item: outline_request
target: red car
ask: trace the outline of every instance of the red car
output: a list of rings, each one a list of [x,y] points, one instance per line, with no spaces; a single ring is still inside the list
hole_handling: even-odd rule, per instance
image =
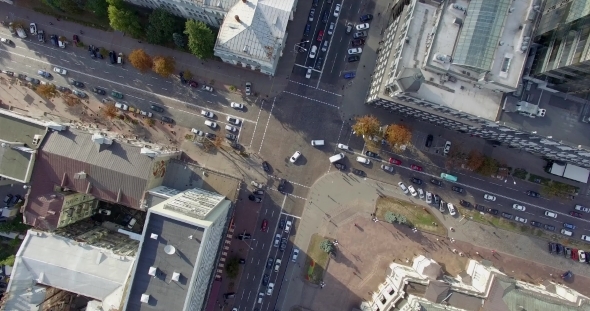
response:
[[[570,215],[575,217],[582,218],[582,214],[578,212],[572,211],[568,213],[570,214]]]
[[[324,30],[321,30],[318,32],[317,41],[321,42],[323,39],[324,34]]]
[[[413,164],[410,166],[412,170],[421,171],[423,170],[422,167],[414,164]]]
[[[268,222],[265,218],[262,222],[261,229],[261,231],[266,232],[268,229]]]
[[[579,259],[578,249],[572,249],[572,259],[578,261]]]
[[[188,83],[190,86],[195,88],[199,85],[198,84],[196,81],[192,80],[191,79]]]
[[[77,35],[73,35],[73,40],[74,44],[75,44],[77,45],[79,41],[79,37]]]
[[[389,158],[389,162],[390,164],[401,165],[402,162],[400,160],[393,158]]]

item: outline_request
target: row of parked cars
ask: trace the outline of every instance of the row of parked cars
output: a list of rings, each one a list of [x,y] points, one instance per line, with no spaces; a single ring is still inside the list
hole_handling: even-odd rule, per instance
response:
[[[588,256],[586,252],[580,249],[571,248],[558,243],[548,242],[548,249],[549,253],[557,255],[562,255],[566,258],[570,258],[578,262],[590,264],[590,256]]]

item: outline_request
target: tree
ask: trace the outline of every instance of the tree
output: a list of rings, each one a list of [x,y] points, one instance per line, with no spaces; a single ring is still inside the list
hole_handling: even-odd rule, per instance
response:
[[[475,171],[479,169],[483,164],[485,160],[485,156],[480,152],[476,150],[471,150],[468,156],[467,161],[467,166],[471,171]]]
[[[398,215],[397,220],[399,224],[403,224],[402,225],[407,223],[407,218],[403,215]]]
[[[237,257],[233,257],[227,261],[225,268],[225,270],[229,278],[232,279],[236,278],[239,272],[239,260]]]
[[[399,124],[392,124],[387,127],[385,134],[385,138],[387,141],[393,148],[398,149],[404,145],[408,145],[410,143],[412,135],[410,130],[407,126]]]
[[[174,42],[177,47],[184,49],[186,45],[186,40],[185,36],[181,33],[176,33],[176,32],[172,34],[172,37]]]
[[[153,67],[153,61],[151,57],[142,49],[135,49],[130,53],[128,57],[129,61],[132,65],[134,67],[142,72],[145,72]]]
[[[108,9],[109,3],[105,0],[88,0],[86,1],[85,10],[86,10],[92,13],[101,18],[107,18],[108,16]]]
[[[151,127],[155,125],[155,123],[154,119],[150,118],[146,118],[144,121],[144,122],[147,126]]]
[[[189,80],[191,80],[193,78],[193,74],[189,70],[185,70],[184,69],[183,74],[184,79]]]
[[[451,148],[449,153],[448,153],[445,165],[448,169],[459,167],[464,163],[467,157],[467,156],[462,150],[459,145],[458,147],[456,144],[453,148]]]
[[[121,7],[118,7],[114,5],[110,5],[108,8],[108,13],[110,24],[113,29],[121,31],[125,33],[129,33],[133,37],[137,38],[141,37],[142,33],[142,27],[139,20],[138,16],[131,11]]]
[[[175,70],[175,61],[174,59],[170,57],[156,56],[153,61],[153,71],[160,75],[164,77],[167,77],[172,74]]]
[[[390,211],[387,211],[384,216],[386,221],[393,224],[395,222],[396,222],[399,216],[399,215],[396,214]]]
[[[103,109],[102,110],[103,114],[110,119],[111,119],[117,116],[118,114],[118,109],[115,107],[114,103],[110,103],[106,105],[105,105]]]
[[[541,189],[541,193],[545,196],[549,197],[562,196],[568,193],[571,193],[571,189],[569,185],[563,183],[552,181],[544,185]]]
[[[494,159],[490,157],[485,156],[482,165],[475,171],[478,173],[482,175],[489,176],[496,174],[499,168],[499,166],[498,162]]]
[[[214,55],[213,51],[215,43],[216,38],[213,32],[205,23],[191,19],[186,22],[184,34],[188,35],[188,47],[191,53],[199,58],[203,60],[212,58]]]
[[[44,0],[45,3],[52,7],[57,8],[57,9],[68,13],[72,13],[76,14],[82,12],[82,10],[79,6],[77,1],[73,0]]]
[[[64,100],[65,104],[71,107],[75,106],[81,103],[80,99],[76,96],[71,94],[62,94],[62,99]]]
[[[161,8],[157,8],[150,14],[149,19],[149,25],[146,32],[146,40],[150,43],[155,44],[162,45],[168,42],[172,39],[173,34],[177,27],[175,17],[170,13],[166,10]]]
[[[57,96],[58,94],[55,85],[51,84],[41,84],[43,85],[39,85],[36,89],[37,93],[42,97],[46,99],[51,99]]]
[[[331,241],[326,239],[321,242],[319,246],[321,250],[322,250],[327,253],[330,254],[334,252],[334,245]]]
[[[371,136],[376,136],[379,132],[380,124],[377,118],[372,115],[367,115],[356,118],[356,123],[351,127],[355,132],[357,136]]]

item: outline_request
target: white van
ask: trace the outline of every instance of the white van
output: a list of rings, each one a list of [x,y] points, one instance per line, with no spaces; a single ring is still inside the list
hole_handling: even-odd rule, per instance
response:
[[[213,122],[209,120],[207,120],[203,123],[206,125],[212,128],[216,128],[217,126],[216,122]]]
[[[311,143],[312,146],[323,146],[325,142],[323,141],[325,140],[312,140]]]
[[[570,236],[570,238],[573,234],[573,232],[565,229],[561,229],[561,234],[565,235],[566,236]]]
[[[122,64],[123,60],[123,53],[119,53],[118,55],[117,62],[118,64]]]
[[[330,157],[329,159],[331,163],[334,163],[338,161],[343,159],[346,156],[342,153],[340,153]]]
[[[590,236],[588,235],[581,235],[581,239],[587,242],[590,242]]]
[[[263,292],[261,292],[258,294],[258,298],[257,303],[262,303],[263,299],[265,295]]]

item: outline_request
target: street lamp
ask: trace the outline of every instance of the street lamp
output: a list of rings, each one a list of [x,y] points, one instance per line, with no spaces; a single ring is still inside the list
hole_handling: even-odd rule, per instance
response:
[[[294,52],[296,53],[305,52],[308,50],[300,45],[308,43],[311,41],[309,40],[305,40],[307,41],[302,41],[294,45]]]
[[[513,180],[513,184],[516,185],[516,181],[515,180],[511,175],[506,175],[512,178]],[[505,184],[507,181],[507,179],[504,179]]]

